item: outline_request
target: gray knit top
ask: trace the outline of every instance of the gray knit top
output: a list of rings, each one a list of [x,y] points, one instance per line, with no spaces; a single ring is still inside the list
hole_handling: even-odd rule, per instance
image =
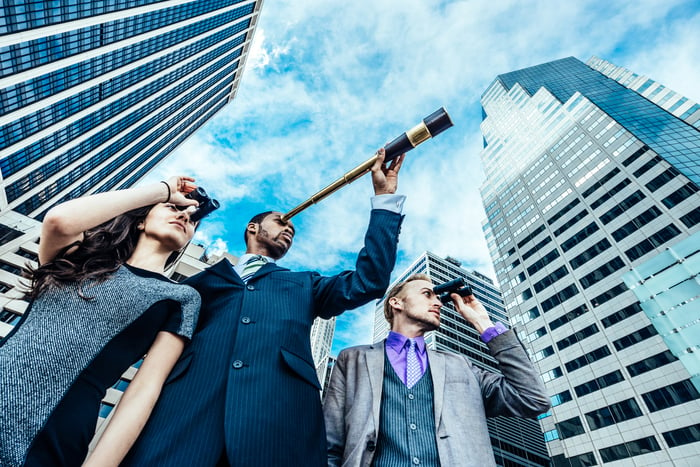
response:
[[[28,450],[55,410],[78,381],[82,386],[95,384],[94,374],[102,374],[99,386],[105,378],[114,378],[104,387],[94,388],[95,394],[103,396],[108,386],[114,383],[123,372],[146,352],[157,332],[167,330],[190,339],[194,331],[201,301],[199,294],[191,287],[175,283],[157,274],[128,266],[121,266],[108,281],[82,288],[84,295],[95,298],[88,301],[78,296],[76,283],[50,289],[34,300],[18,325],[0,344],[0,467],[22,465]],[[168,326],[163,319],[148,319],[154,309],[161,309],[167,304]],[[99,398],[96,407],[89,407],[78,412],[88,413],[91,419],[99,409]],[[110,368],[95,369],[96,363]],[[84,402],[94,406],[95,400]],[[79,413],[73,423],[82,418]],[[110,344],[119,341],[118,347]]]

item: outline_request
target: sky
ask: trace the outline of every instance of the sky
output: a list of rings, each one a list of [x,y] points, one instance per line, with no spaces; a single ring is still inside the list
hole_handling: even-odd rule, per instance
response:
[[[458,259],[467,270],[474,270],[496,279],[480,224],[485,217],[479,191],[484,177],[480,160],[482,146],[480,97],[497,75],[570,56],[586,62],[593,55],[653,79],[696,101],[700,101],[700,2],[671,0],[508,1],[360,0],[345,3],[335,0],[265,0],[236,98],[175,151],[144,180],[144,184],[176,174],[192,175],[223,207],[203,223],[195,239],[211,253],[227,250],[236,257],[244,252],[243,231],[248,220],[257,213],[271,209],[286,212],[373,155],[375,151],[440,107],[446,107],[455,126],[408,153],[399,177],[399,193],[407,196],[393,282],[424,250]],[[369,174],[294,217],[297,234],[291,251],[278,263],[293,270],[314,270],[328,275],[352,268],[362,244],[369,216],[372,186]],[[332,355],[347,347],[372,341],[374,302],[338,317]]]

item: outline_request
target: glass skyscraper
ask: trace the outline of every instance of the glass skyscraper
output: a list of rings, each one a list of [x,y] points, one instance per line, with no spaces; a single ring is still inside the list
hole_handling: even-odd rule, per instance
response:
[[[263,0],[125,0],[103,1],[73,0],[25,2],[10,0],[3,3],[0,21],[0,186],[0,211],[11,210],[38,219],[55,203],[89,193],[132,186],[198,128],[235,97]]]
[[[507,417],[496,417],[487,419],[490,436],[497,464],[501,466],[548,466],[550,463],[539,424],[536,420]],[[493,321],[503,323],[509,326],[500,291],[493,283],[491,279],[475,271],[470,272],[461,267],[460,263],[450,258],[441,258],[429,252],[425,252],[408,267],[390,287],[417,273],[427,274],[436,285],[462,277],[473,288],[474,294],[484,305]],[[427,347],[433,350],[438,350],[466,355],[474,365],[486,370],[499,373],[496,360],[489,354],[487,346],[481,341],[479,333],[463,319],[450,303],[441,308],[441,325],[438,330],[427,333],[425,337]],[[389,330],[389,325],[384,316],[384,299],[376,305],[373,342],[378,342],[385,338]]]
[[[700,231],[700,105],[652,80],[595,57],[584,63],[572,57],[497,76],[482,96],[484,148],[481,155],[486,177],[481,193],[487,217],[483,227],[509,316],[544,378],[554,407],[540,419],[548,449],[555,466],[587,466],[619,461],[619,465],[692,465],[700,452],[700,397],[689,362],[698,360],[697,327],[683,321],[674,325],[662,317],[678,307],[697,314],[697,275],[677,271],[678,283],[665,279],[655,292],[677,290],[662,297],[679,301],[654,307],[654,299],[644,308],[631,288],[665,270],[655,259]],[[670,350],[668,335],[674,328],[690,339],[686,347],[677,344]],[[681,261],[698,261],[699,252],[683,242]],[[624,275],[635,268],[639,273],[631,279]],[[666,257],[666,267],[675,264]]]

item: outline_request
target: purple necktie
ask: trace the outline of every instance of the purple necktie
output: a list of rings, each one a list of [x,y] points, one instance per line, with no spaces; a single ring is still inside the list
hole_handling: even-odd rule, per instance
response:
[[[407,352],[406,363],[406,386],[410,389],[418,382],[422,375],[421,372],[421,368],[416,353],[416,341],[410,337],[408,340],[410,344]]]

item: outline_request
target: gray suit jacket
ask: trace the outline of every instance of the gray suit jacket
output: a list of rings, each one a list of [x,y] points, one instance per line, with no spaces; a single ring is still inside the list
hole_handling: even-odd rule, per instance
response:
[[[499,363],[503,375],[483,370],[472,364],[465,356],[454,353],[428,350],[428,357],[433,381],[436,436],[440,462],[443,467],[466,466],[496,466],[485,417],[505,416],[533,417],[550,409],[550,402],[542,381],[512,330],[493,338],[487,345],[491,354]],[[329,466],[371,466],[377,442],[384,368],[384,341],[372,345],[354,347],[341,351],[334,368],[324,404],[324,414],[327,433]]]

